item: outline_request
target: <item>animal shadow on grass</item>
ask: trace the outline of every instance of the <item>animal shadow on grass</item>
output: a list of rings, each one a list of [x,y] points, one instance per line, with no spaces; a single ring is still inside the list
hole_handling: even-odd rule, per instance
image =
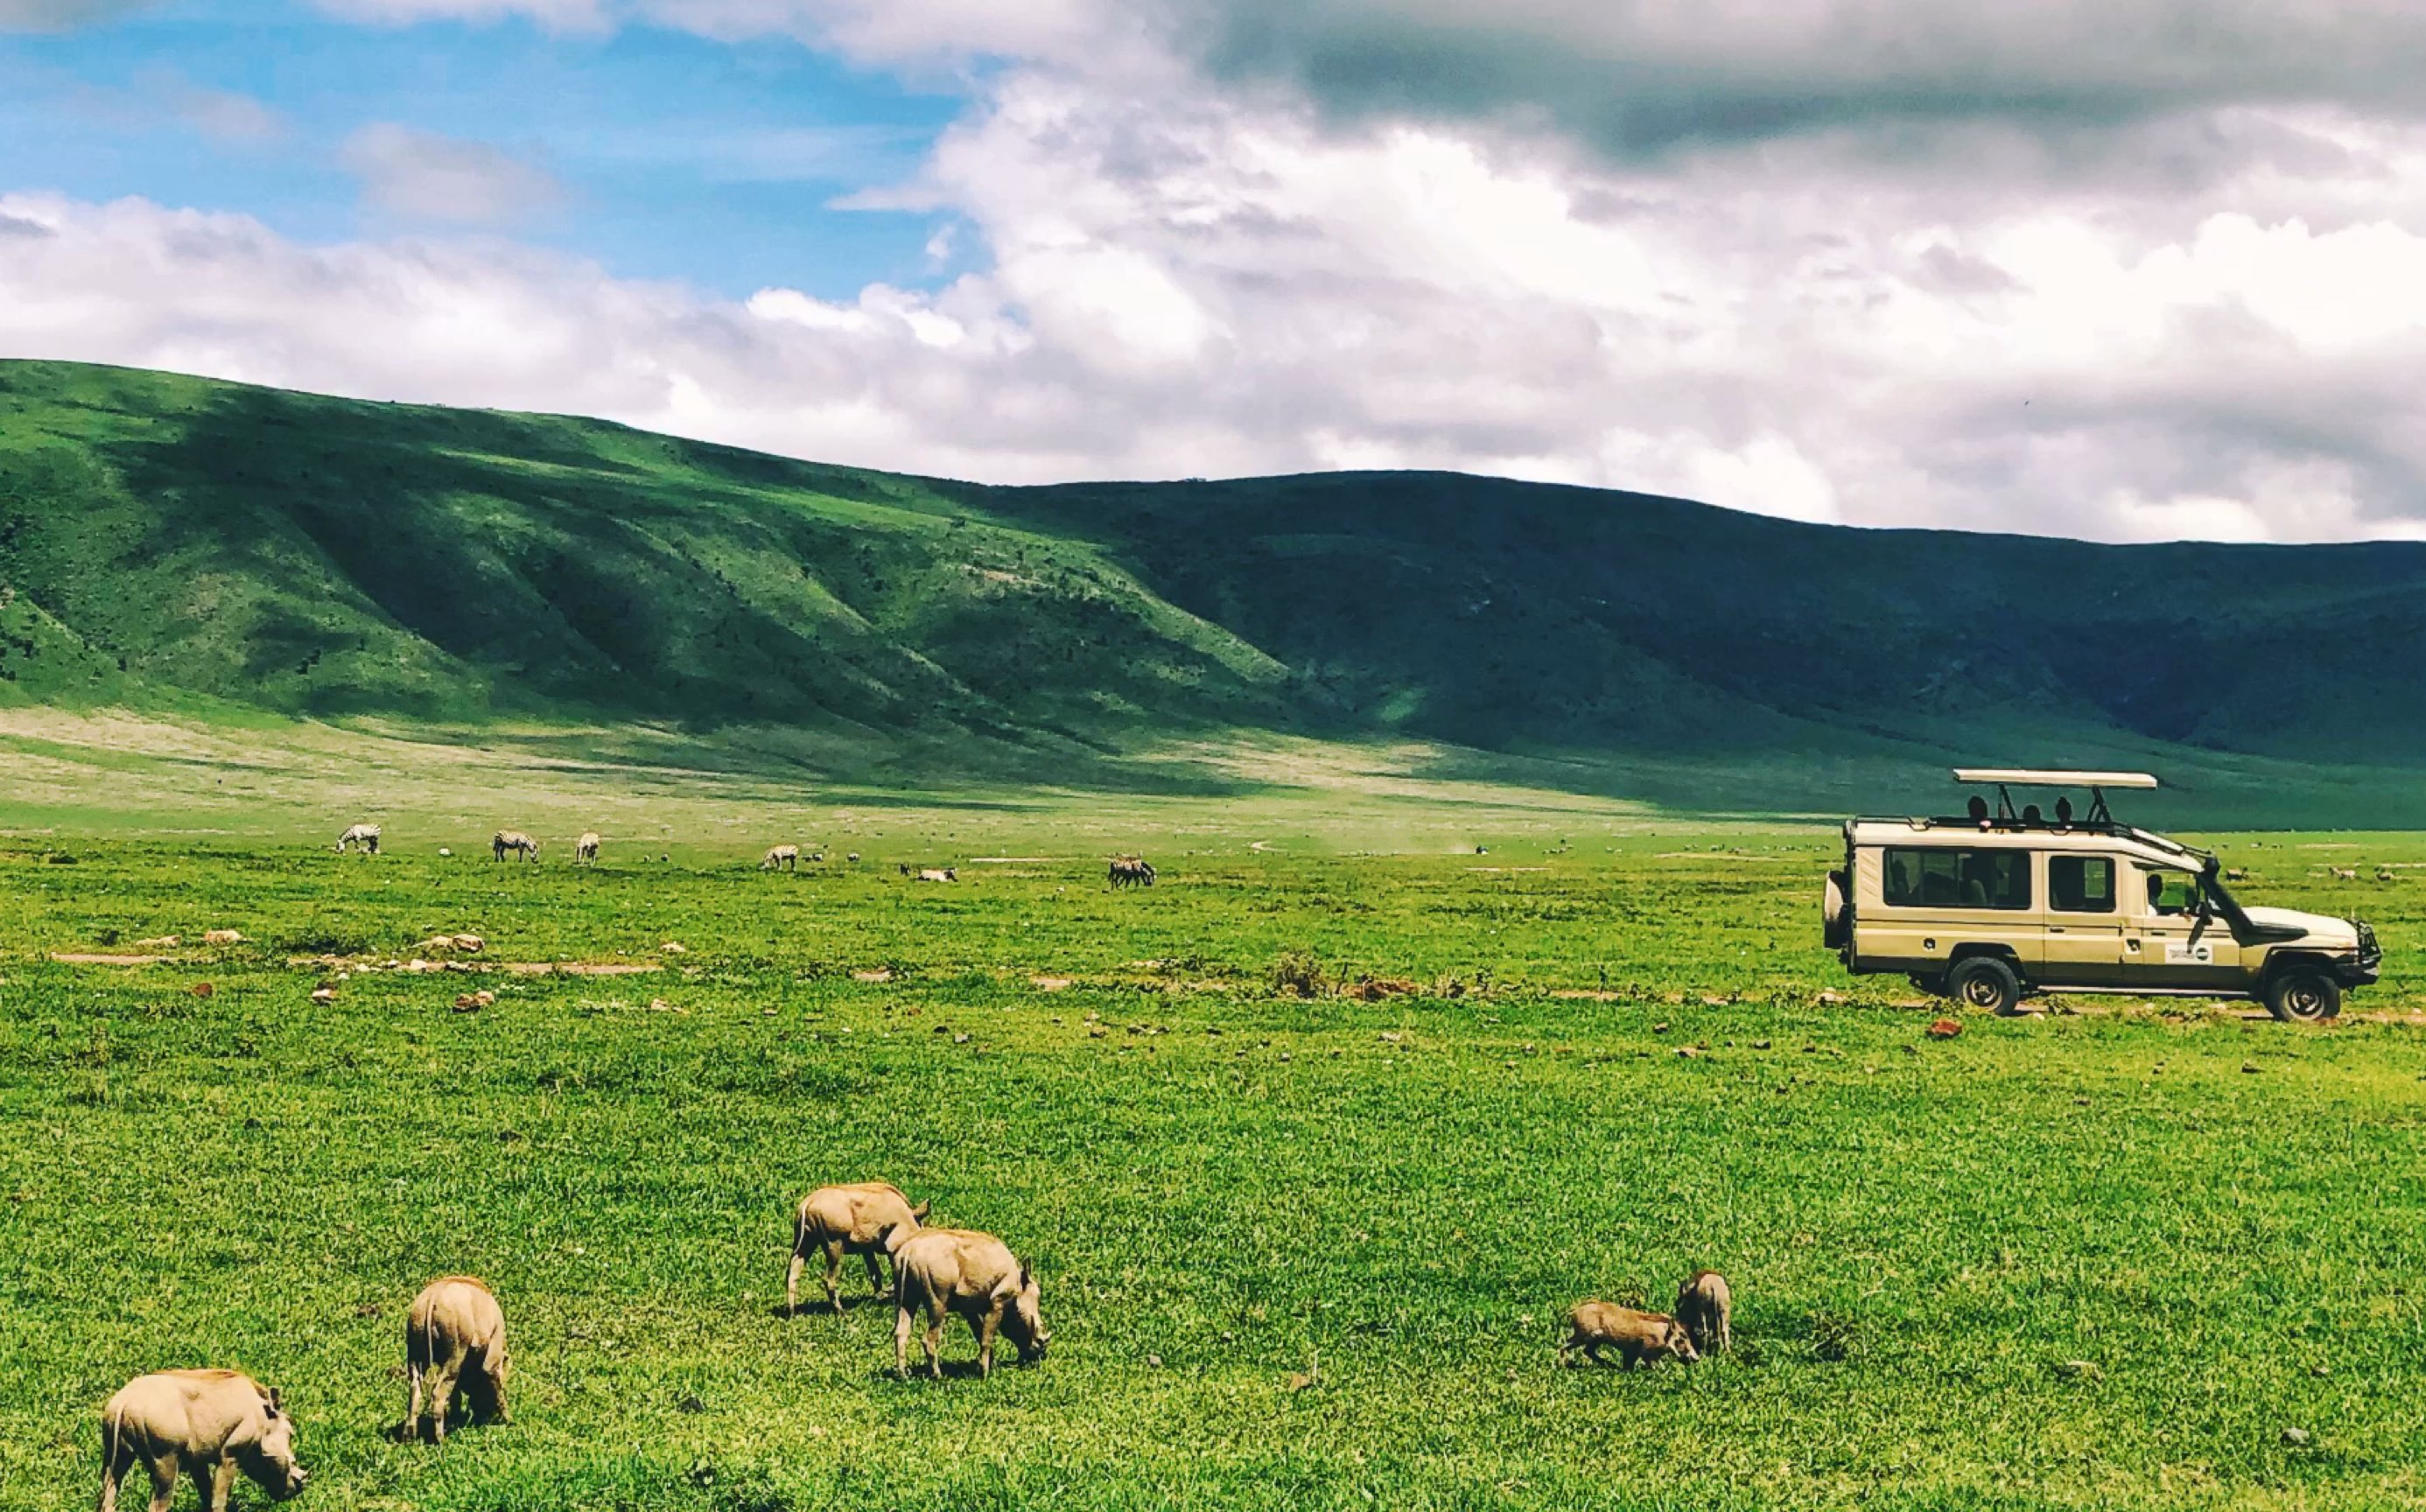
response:
[[[880,1306],[889,1311],[893,1305],[890,1296],[862,1296],[856,1298],[846,1296],[837,1304],[821,1299],[804,1300],[795,1309],[781,1301],[774,1303],[768,1310],[768,1315],[777,1319],[788,1319],[801,1317],[839,1317],[869,1306]]]

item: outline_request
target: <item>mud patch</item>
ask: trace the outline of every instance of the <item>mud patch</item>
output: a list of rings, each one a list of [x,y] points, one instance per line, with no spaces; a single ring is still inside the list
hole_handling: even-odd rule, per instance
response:
[[[170,958],[161,955],[129,955],[92,953],[57,952],[50,954],[49,959],[58,963],[75,965],[141,966],[159,963]]]
[[[853,970],[850,974],[854,981],[879,984],[891,982],[894,978],[894,973],[888,968]]]

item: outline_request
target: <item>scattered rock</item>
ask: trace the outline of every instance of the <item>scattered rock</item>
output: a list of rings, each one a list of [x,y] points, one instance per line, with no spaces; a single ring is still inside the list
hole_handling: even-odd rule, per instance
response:
[[[239,931],[233,929],[214,929],[205,931],[202,941],[208,945],[232,945],[245,942],[245,938]]]
[[[1100,1024],[1096,1024],[1089,1028],[1089,1037],[1097,1038],[1107,1037],[1108,1030]]]
[[[1814,1000],[1816,1004],[1823,1005],[1839,1005],[1848,1001],[1845,995],[1831,989],[1823,989],[1816,995]]]
[[[967,1044],[972,1037],[966,1032],[954,1033],[953,1039],[954,1044]]]
[[[1948,1018],[1940,1018],[1933,1022],[1926,1031],[1929,1037],[1940,1039],[1949,1039],[1958,1037],[1963,1031],[1963,1025],[1957,1021]]]
[[[441,846],[438,853],[443,858],[447,858],[451,857],[453,853],[450,847]]]
[[[1767,1038],[1752,1041],[1751,1048],[1756,1051],[1766,1051],[1771,1048],[1771,1041]]]
[[[2243,1073],[2256,1074],[2261,1070],[2255,1062],[2245,1062],[2240,1069]]]
[[[668,941],[662,943],[658,948],[659,953],[663,955],[678,955],[687,954],[687,946],[678,941]]]
[[[865,983],[887,983],[893,980],[893,973],[889,968],[853,970],[850,974],[854,980]]]
[[[2284,1429],[2280,1437],[2285,1445],[2292,1447],[2305,1447],[2311,1443],[2311,1435],[2302,1427],[2292,1426]]]
[[[175,934],[137,941],[136,948],[174,949],[181,945],[181,938]]]
[[[195,983],[189,989],[192,995],[199,999],[210,999],[214,994],[215,989],[212,983],[205,981]]]
[[[336,993],[333,988],[324,986],[315,989],[309,996],[314,1004],[325,1005],[334,1003]]]
[[[1683,1045],[1676,1048],[1674,1053],[1677,1056],[1685,1058],[1697,1058],[1702,1054],[1702,1051],[1697,1047],[1692,1045]]]
[[[2103,1381],[2102,1370],[2094,1362],[2079,1359],[2061,1361],[2058,1367],[2060,1372],[2072,1378]]]
[[[464,994],[455,999],[453,1005],[456,1011],[462,1012],[476,1011],[493,1005],[495,1001],[494,993],[487,989]]]
[[[434,954],[461,953],[465,954],[477,954],[485,948],[483,937],[469,933],[450,933],[435,935],[422,941],[417,948]]]
[[[1666,1021],[1658,1021],[1652,1024],[1652,1033],[1657,1034],[1667,1034],[1672,1026]]]

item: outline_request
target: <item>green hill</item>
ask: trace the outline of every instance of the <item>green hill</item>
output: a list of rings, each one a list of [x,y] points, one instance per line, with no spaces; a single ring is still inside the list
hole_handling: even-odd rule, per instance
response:
[[[658,724],[699,737],[790,731],[966,750],[970,761],[1106,776],[1143,742],[1247,729],[1334,737],[1416,736],[1569,771],[1568,780],[1690,801],[1700,770],[1718,807],[1821,764],[2136,758],[2258,789],[2305,767],[2366,768],[2369,792],[2400,792],[2426,764],[2426,545],[2101,547],[2058,540],[1802,525],[1664,498],[1439,475],[1359,474],[1219,482],[993,489],[796,462],[581,420],[346,401],[168,375],[51,362],[0,362],[0,702],[245,707],[320,718],[387,717],[470,727],[503,720]]]

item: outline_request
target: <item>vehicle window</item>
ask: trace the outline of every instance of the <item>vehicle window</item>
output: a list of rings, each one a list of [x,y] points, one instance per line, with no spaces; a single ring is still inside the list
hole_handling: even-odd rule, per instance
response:
[[[2146,882],[2150,911],[2159,914],[2188,914],[2195,911],[2202,895],[2195,876],[2186,872],[2166,870],[2148,872]]]
[[[2116,906],[2114,861],[2110,857],[2051,856],[2048,861],[2049,907],[2056,911],[2080,913],[2115,911]]]
[[[1884,884],[1884,901],[1890,907],[1937,907],[2025,909],[2030,907],[2030,853],[2014,850],[1969,850],[1933,848],[1886,850]]]

